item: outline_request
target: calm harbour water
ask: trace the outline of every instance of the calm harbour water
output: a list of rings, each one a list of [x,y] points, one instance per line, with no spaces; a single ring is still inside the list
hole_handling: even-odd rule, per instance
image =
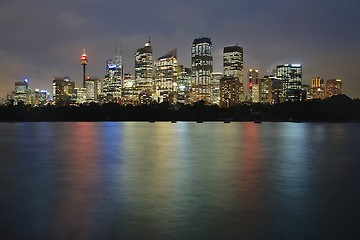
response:
[[[360,124],[356,123],[216,123],[206,122],[201,124],[192,122],[164,123],[130,122],[73,122],[69,123],[0,123],[0,239],[271,239],[360,239],[359,221],[360,217]]]

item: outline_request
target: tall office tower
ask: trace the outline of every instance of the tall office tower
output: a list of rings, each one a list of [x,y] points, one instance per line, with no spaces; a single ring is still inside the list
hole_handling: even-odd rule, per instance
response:
[[[250,69],[248,70],[248,74],[249,90],[250,100],[255,103],[261,102],[261,81],[259,81],[259,71],[256,69]]]
[[[143,91],[148,91],[152,92],[153,90],[153,75],[152,50],[150,38],[149,37],[149,41],[144,44],[146,45],[142,48],[137,49],[136,53],[135,54],[135,73],[136,87],[139,93]]]
[[[138,105],[139,103],[139,96],[138,92],[136,88],[136,83],[135,76],[130,73],[124,73],[123,81],[122,100],[122,104],[125,105],[131,104],[132,105]]]
[[[177,70],[177,79],[175,87],[175,91],[177,94],[177,102],[184,104],[190,104],[191,84],[191,69],[187,68],[182,65],[178,65]]]
[[[331,96],[342,94],[342,80],[340,79],[331,79],[326,81],[326,97],[333,97]]]
[[[301,99],[302,74],[302,65],[300,64],[286,64],[282,65],[278,65],[276,69],[276,77],[281,79],[281,80],[283,84],[285,99],[287,101],[300,101]]]
[[[160,102],[166,101],[172,103],[176,102],[175,95],[174,86],[176,82],[177,78],[177,49],[173,49],[173,50],[169,52],[165,55],[161,57],[159,57],[155,63],[155,85],[156,91],[154,96],[156,101],[162,103]]]
[[[220,81],[223,76],[223,73],[219,72],[214,72],[212,73],[211,90],[211,102],[212,104],[216,104],[220,106]]]
[[[316,99],[324,99],[325,97],[325,90],[324,79],[320,77],[315,77],[317,78],[312,79],[312,83],[311,90],[312,88],[313,98]]]
[[[86,102],[93,102],[97,103],[99,101],[99,97],[101,93],[101,82],[99,78],[91,77],[93,78],[87,77],[86,82]]]
[[[71,81],[71,79],[67,76],[63,78],[55,77],[53,79],[53,84],[52,88],[53,96],[54,103],[57,105],[66,105],[70,104],[73,98],[74,91],[75,87],[75,82]]]
[[[261,82],[262,87],[261,90],[261,103],[271,103],[269,97],[270,99],[271,89],[270,90],[271,86],[270,76],[266,75],[260,80]]]
[[[213,71],[213,57],[212,52],[213,54],[212,43],[210,38],[198,38],[193,41],[191,52],[192,74],[192,102],[197,102],[195,101],[203,100],[206,102],[210,102],[211,84],[211,75]]]
[[[238,105],[240,102],[240,91],[241,87],[238,78],[234,77],[228,77],[224,76],[220,81],[220,107],[230,107]]]
[[[261,78],[261,103],[267,103],[271,104],[283,102],[283,85],[281,81],[281,79],[279,79],[274,76],[270,75],[271,76],[266,75],[262,80]]]
[[[24,81],[19,82],[15,82],[15,91],[13,91],[13,95],[12,97],[14,101],[14,105],[15,103],[16,105],[21,103],[26,105],[31,103],[30,101],[30,97],[31,91],[28,84],[28,79],[24,79]]]
[[[223,52],[223,69],[224,77],[232,77],[239,81],[239,92],[240,96],[239,97],[239,101],[241,102],[245,100],[244,92],[243,71],[243,48],[237,45],[234,46],[224,47]]]
[[[123,67],[122,62],[121,49],[117,47],[116,54],[112,59],[107,60],[106,65],[106,73],[105,77],[103,81],[103,87],[102,94],[104,95],[103,97],[106,102],[120,102],[121,98],[122,83],[123,73]]]
[[[83,67],[83,87],[85,88],[86,72],[86,66],[88,63],[88,59],[86,54],[85,49],[83,49],[83,53],[81,57],[81,64]]]

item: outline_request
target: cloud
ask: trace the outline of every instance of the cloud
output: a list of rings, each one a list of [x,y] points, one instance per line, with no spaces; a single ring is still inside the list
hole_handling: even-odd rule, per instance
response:
[[[205,36],[212,38],[214,49],[214,69],[220,72],[222,68],[222,47],[237,44],[245,48],[245,67],[259,68],[262,74],[279,64],[291,61],[301,62],[304,66],[304,82],[309,82],[313,75],[339,76],[352,83],[349,96],[359,96],[360,83],[356,81],[357,71],[346,67],[358,62],[356,52],[359,52],[360,30],[359,26],[360,16],[357,12],[360,2],[348,0],[346,4],[330,0],[309,1],[279,0],[270,1],[260,0],[227,1],[189,0],[178,1],[172,0],[137,1],[123,0],[64,0],[60,1],[38,0],[20,0],[14,1],[0,0],[0,28],[3,33],[0,39],[1,52],[0,57],[1,66],[13,67],[12,71],[0,71],[0,79],[9,79],[15,81],[28,72],[35,76],[44,84],[44,88],[51,88],[49,77],[68,74],[76,80],[81,78],[79,59],[82,49],[86,47],[89,57],[88,72],[92,75],[103,76],[105,72],[105,61],[115,54],[115,41],[122,42],[125,70],[134,73],[134,53],[151,36],[154,52],[154,60],[174,47],[178,48],[179,63],[190,66],[190,48],[194,38]],[[12,83],[0,81],[0,89],[12,88]]]

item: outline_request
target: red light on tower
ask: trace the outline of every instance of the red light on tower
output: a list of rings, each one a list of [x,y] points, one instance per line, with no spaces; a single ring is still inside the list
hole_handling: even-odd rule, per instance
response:
[[[251,83],[249,83],[249,89],[251,90],[253,86],[253,84]]]
[[[85,49],[83,49],[83,53],[81,57],[81,64],[83,65],[87,65],[88,63],[87,55],[86,54]]]

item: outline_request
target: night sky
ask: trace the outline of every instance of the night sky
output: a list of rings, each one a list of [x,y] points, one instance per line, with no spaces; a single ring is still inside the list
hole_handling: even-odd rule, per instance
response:
[[[82,75],[80,60],[82,49],[86,48],[89,60],[87,72],[90,76],[105,77],[105,61],[115,55],[116,41],[122,46],[125,72],[134,73],[134,54],[137,48],[142,47],[150,35],[153,47],[154,59],[166,53],[174,47],[178,48],[178,62],[190,68],[191,43],[196,38],[204,36],[212,39],[214,51],[214,71],[222,71],[222,47],[237,44],[244,48],[244,69],[255,68],[260,69],[260,78],[278,64],[293,63],[303,63],[303,84],[310,84],[312,77],[321,76],[325,79],[338,78],[343,79],[343,92],[353,98],[360,98],[360,13],[360,1],[354,0],[335,1],[331,0],[202,0],[155,0],[151,1],[117,0],[0,0],[0,98],[4,97],[14,89],[14,82],[28,78],[32,89],[38,88],[51,90],[52,77],[68,75],[80,87]]]

